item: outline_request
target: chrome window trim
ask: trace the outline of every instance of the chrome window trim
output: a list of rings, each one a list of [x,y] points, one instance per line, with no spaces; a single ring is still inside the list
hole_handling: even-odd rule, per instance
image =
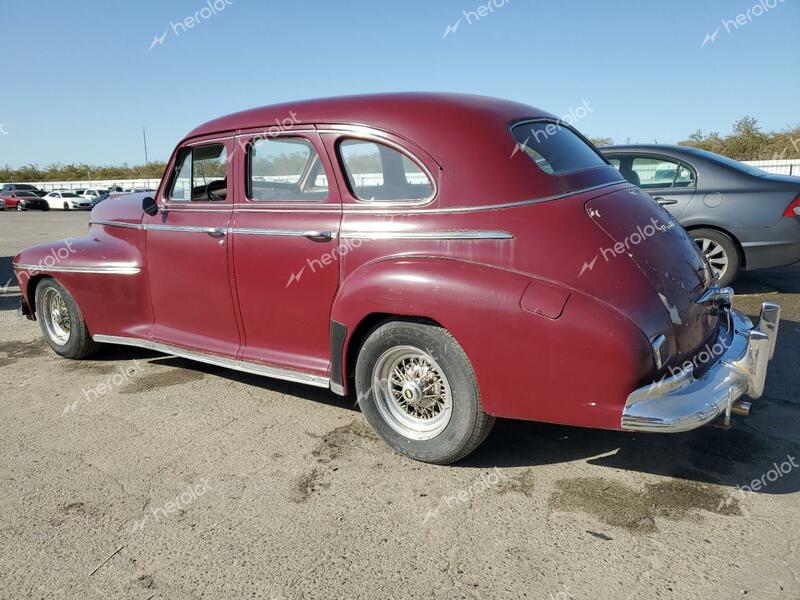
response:
[[[416,207],[428,205],[434,202],[438,196],[438,183],[428,168],[414,153],[390,139],[375,135],[365,128],[364,132],[353,130],[347,130],[331,131],[342,135],[335,142],[336,157],[340,171],[343,175],[349,192],[358,204],[370,206],[401,207]],[[364,200],[358,197],[356,193],[350,189],[349,180],[340,150],[341,143],[348,140],[360,140],[388,146],[392,148],[408,158],[418,166],[426,176],[432,187],[432,192],[430,196],[422,200],[402,199],[388,201],[372,200]]]
[[[162,353],[235,370],[318,387],[330,388],[330,379],[309,373],[272,366],[254,362],[237,360],[213,354],[197,352],[192,350],[147,339],[97,334],[91,337],[96,342],[140,347]]]
[[[243,148],[245,173],[244,182],[244,200],[237,203],[246,206],[257,206],[261,204],[275,204],[290,205],[294,202],[298,205],[308,204],[323,205],[330,203],[332,199],[329,173],[326,170],[324,161],[313,141],[307,134],[316,134],[316,130],[303,131],[293,130],[278,131],[272,135],[262,136],[264,135],[246,136],[251,138]],[[311,162],[318,161],[322,166],[324,174],[329,181],[327,186],[325,198],[314,201],[304,199],[266,200],[259,200],[249,196],[252,189],[251,155],[253,142],[268,140],[272,141],[281,138],[294,138],[306,141],[315,155]],[[316,139],[325,150],[318,134]],[[301,179],[306,173],[301,173]],[[293,135],[299,133],[306,135]]]
[[[139,266],[134,264],[112,264],[100,266],[75,266],[59,265],[47,266],[39,264],[35,265],[19,263],[13,263],[12,267],[17,270],[24,270],[30,273],[35,272],[45,273],[50,272],[78,273],[91,274],[108,274],[131,275],[138,274],[141,270]]]

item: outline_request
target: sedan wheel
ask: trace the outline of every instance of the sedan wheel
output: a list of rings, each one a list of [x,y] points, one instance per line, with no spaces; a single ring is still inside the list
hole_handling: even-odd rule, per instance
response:
[[[449,422],[452,414],[452,392],[448,381],[441,368],[429,354],[413,346],[398,346],[388,350],[381,355],[373,368],[372,381],[372,389],[378,410],[388,425],[398,433],[408,438],[420,440],[434,437],[443,431]]]
[[[63,204],[63,209],[66,210],[70,210],[70,208],[69,203],[65,202]]]
[[[708,263],[716,280],[720,286],[726,286],[733,282],[738,273],[740,265],[739,253],[733,240],[725,234],[716,230],[706,229],[698,229],[690,232],[695,242]]]
[[[414,459],[439,464],[447,464],[460,460],[479,446],[492,428],[495,419],[483,411],[475,374],[465,353],[453,336],[441,327],[426,323],[390,321],[376,327],[368,336],[358,354],[355,373],[357,401],[365,417],[377,434],[395,450]]]
[[[67,358],[78,359],[83,358],[95,351],[98,345],[92,340],[82,314],[71,294],[56,280],[47,278],[40,281],[36,287],[34,304],[36,315],[45,338],[52,349],[58,354]]]
[[[63,346],[69,341],[71,328],[71,321],[68,309],[60,291],[53,287],[48,287],[44,292],[40,300],[41,303],[39,309],[45,330],[50,341],[56,345]]]

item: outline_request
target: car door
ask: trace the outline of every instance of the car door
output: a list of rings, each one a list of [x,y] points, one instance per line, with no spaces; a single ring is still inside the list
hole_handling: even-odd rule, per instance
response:
[[[330,312],[339,281],[338,234],[341,217],[341,204],[330,163],[317,133],[307,128],[282,131],[276,135],[248,135],[238,138],[235,167],[244,185],[236,189],[234,221],[232,225],[233,269],[245,341],[240,359],[300,372],[321,382],[327,378],[330,360]],[[298,380],[312,382],[301,376]]]
[[[228,176],[232,140],[194,142],[182,147],[175,153],[157,197],[159,209],[155,215],[144,215],[148,275],[154,317],[152,336],[157,342],[235,359],[240,347],[240,336],[230,281],[228,231],[232,208],[231,180]]]
[[[668,156],[650,153],[628,153],[624,154],[611,154],[606,157],[614,166],[618,168],[624,177],[651,195],[659,204],[663,206],[677,219],[687,208],[696,190],[697,179],[695,170],[691,166],[684,162]]]

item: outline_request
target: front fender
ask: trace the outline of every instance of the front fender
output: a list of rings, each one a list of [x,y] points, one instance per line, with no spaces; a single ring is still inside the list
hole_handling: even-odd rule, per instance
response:
[[[142,247],[141,230],[92,225],[90,230],[83,236],[35,246],[23,250],[13,260],[13,267],[26,305],[35,314],[35,284],[43,277],[51,277],[59,281],[75,299],[92,334],[100,333],[114,335],[141,335],[141,328],[151,326],[152,319]]]
[[[495,416],[618,429],[626,396],[652,374],[652,357],[646,337],[636,325],[618,312],[587,295],[514,272],[459,260],[418,257],[384,260],[364,265],[344,280],[333,306],[332,320],[346,326],[343,357],[356,357],[350,346],[359,325],[376,313],[431,319],[449,331],[464,349],[475,371],[484,410]],[[344,385],[353,366],[344,359],[341,365],[341,380]],[[526,291],[533,281],[546,292],[538,296]]]

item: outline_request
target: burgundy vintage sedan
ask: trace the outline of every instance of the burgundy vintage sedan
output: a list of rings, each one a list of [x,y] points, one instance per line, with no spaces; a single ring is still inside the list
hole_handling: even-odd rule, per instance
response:
[[[253,109],[210,121],[191,132],[176,147],[155,197],[134,194],[95,206],[87,235],[22,251],[13,261],[23,294],[22,313],[38,320],[50,347],[65,358],[84,359],[102,343],[138,346],[225,367],[354,394],[373,429],[397,451],[424,462],[449,463],[464,457],[484,440],[497,417],[632,431],[681,432],[749,410],[743,396],[760,397],[777,335],[780,307],[766,303],[756,326],[731,307],[732,290],[716,286],[708,266],[685,231],[646,194],[626,181],[581,134],[548,113],[529,106],[485,97],[431,94],[395,94],[308,101]]]

